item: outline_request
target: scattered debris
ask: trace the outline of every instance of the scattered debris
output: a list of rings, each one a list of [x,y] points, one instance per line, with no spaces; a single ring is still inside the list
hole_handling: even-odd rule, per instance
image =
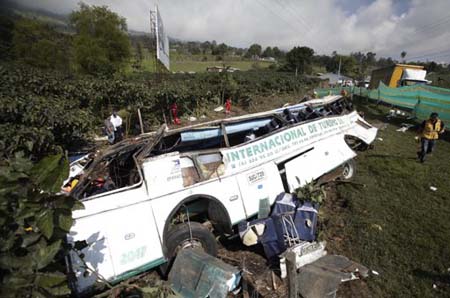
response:
[[[383,141],[383,138],[379,137],[378,136],[377,140],[382,141]]]
[[[193,116],[191,116],[187,119],[191,122],[197,121],[197,118]]]
[[[375,271],[376,270],[371,270],[372,274],[377,275],[375,276],[379,276],[379,272]]]
[[[207,118],[206,115],[202,115],[201,114],[200,119],[206,119]]]
[[[382,227],[380,225],[376,224],[372,224],[371,227],[380,231],[382,231]]]
[[[108,141],[108,136],[95,136],[94,139],[95,142],[104,142]]]
[[[435,191],[437,191],[437,187],[433,186],[430,186],[430,190]]]
[[[298,274],[298,289],[302,297],[306,298],[335,297],[337,291],[340,283],[366,277],[368,276],[368,269],[365,267],[355,262],[351,261],[346,257],[338,255],[326,255],[315,262],[304,266],[300,270]]]
[[[224,107],[220,106],[214,109],[215,112],[220,112],[224,110]]]
[[[433,289],[437,289],[437,285],[435,284],[433,284]]]
[[[284,253],[280,255],[280,263],[281,277],[285,279],[287,275],[286,262],[286,257],[287,253],[291,252],[295,252],[295,261],[297,269],[306,265],[314,262],[321,258],[327,254],[325,248],[326,242],[304,242],[287,249]]]
[[[221,297],[225,298],[228,293],[236,289],[240,282],[241,278],[241,272],[236,268],[200,250],[194,249],[183,249],[178,254],[175,260],[168,279],[172,286],[172,288],[184,298]]]
[[[415,125],[411,124],[402,123],[401,126],[402,127],[398,129],[395,131],[401,132],[405,132],[410,128],[414,126]]]
[[[373,123],[372,125],[375,127],[380,130],[384,130],[388,127],[388,123],[380,122],[378,123]]]
[[[395,110],[391,109],[388,114],[387,117],[388,119],[401,116],[406,116],[406,113],[402,111],[397,109],[398,110]]]

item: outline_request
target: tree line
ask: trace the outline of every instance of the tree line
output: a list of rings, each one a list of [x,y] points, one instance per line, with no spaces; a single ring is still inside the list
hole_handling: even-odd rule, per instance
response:
[[[125,19],[105,6],[92,6],[80,3],[79,8],[71,13],[68,18],[70,33],[60,31],[48,24],[34,19],[19,17],[12,19],[0,18],[0,59],[5,60],[11,60],[37,67],[47,69],[56,69],[61,71],[99,76],[109,76],[123,72],[131,67],[134,71],[141,69],[142,63],[153,50],[154,42],[149,35],[143,35],[129,34]],[[314,74],[318,72],[337,72],[340,66],[341,73],[355,78],[361,79],[370,74],[373,69],[388,66],[400,62],[389,57],[377,57],[376,52],[355,52],[345,55],[334,51],[330,55],[318,54],[311,48],[304,46],[297,46],[287,51],[275,45],[264,47],[256,42],[247,48],[236,47],[214,41],[184,41],[171,39],[171,50],[194,60],[210,60],[212,55],[214,60],[238,59],[245,60],[257,60],[261,58],[271,58],[276,62],[271,69],[281,71],[294,72],[298,74]],[[428,71],[439,72],[449,71],[446,66],[432,62],[414,62],[425,66]],[[404,62],[407,54],[404,50],[400,55]]]

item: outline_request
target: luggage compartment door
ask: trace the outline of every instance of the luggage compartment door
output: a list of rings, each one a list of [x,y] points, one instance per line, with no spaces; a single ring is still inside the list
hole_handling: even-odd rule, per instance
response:
[[[357,155],[352,151],[345,142],[343,135],[339,135],[321,141],[314,144],[312,149],[285,164],[286,178],[289,189],[290,192],[318,178],[336,168]]]
[[[272,205],[277,195],[284,191],[283,185],[276,163],[270,162],[258,167],[254,168],[236,176],[239,186],[247,218],[257,214],[259,209],[260,201],[268,198],[270,205]]]

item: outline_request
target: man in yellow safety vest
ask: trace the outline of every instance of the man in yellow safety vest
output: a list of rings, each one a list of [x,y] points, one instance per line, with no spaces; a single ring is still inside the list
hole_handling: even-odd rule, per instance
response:
[[[444,124],[438,117],[437,113],[433,112],[428,120],[423,121],[418,131],[420,136],[421,144],[421,150],[418,154],[419,161],[423,163],[425,159],[426,154],[432,153],[433,149],[434,149],[436,140],[438,139],[440,134],[444,133]]]

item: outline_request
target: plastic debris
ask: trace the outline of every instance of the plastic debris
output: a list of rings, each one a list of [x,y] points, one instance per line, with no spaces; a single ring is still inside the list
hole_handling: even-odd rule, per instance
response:
[[[298,269],[306,265],[314,262],[326,255],[328,253],[325,249],[326,242],[304,242],[287,249],[280,257],[280,262],[281,278],[287,278],[286,258],[286,254],[291,251],[295,253],[296,257],[296,268]]]
[[[433,186],[430,186],[430,190],[435,191],[437,191],[437,187]]]
[[[220,106],[214,109],[215,112],[220,112],[224,110],[224,107]]]
[[[183,249],[178,254],[175,260],[168,279],[172,286],[172,289],[178,293],[183,297],[188,298],[199,298],[214,297],[223,298],[227,297],[228,293],[236,289],[240,282],[241,278],[241,272],[236,268],[200,250],[194,249]]]
[[[402,127],[398,129],[395,131],[401,132],[405,132],[409,129],[415,125],[411,124],[402,123],[401,126]]]
[[[380,231],[382,231],[382,227],[380,225],[376,224],[372,224],[371,227]]]
[[[376,270],[371,270],[372,274],[376,275],[377,276],[381,275],[378,273],[380,272],[374,271]]]
[[[191,116],[187,119],[192,122],[197,121],[197,118],[193,116]]]
[[[383,138],[379,137],[378,136],[377,140],[382,141],[383,141]]]

